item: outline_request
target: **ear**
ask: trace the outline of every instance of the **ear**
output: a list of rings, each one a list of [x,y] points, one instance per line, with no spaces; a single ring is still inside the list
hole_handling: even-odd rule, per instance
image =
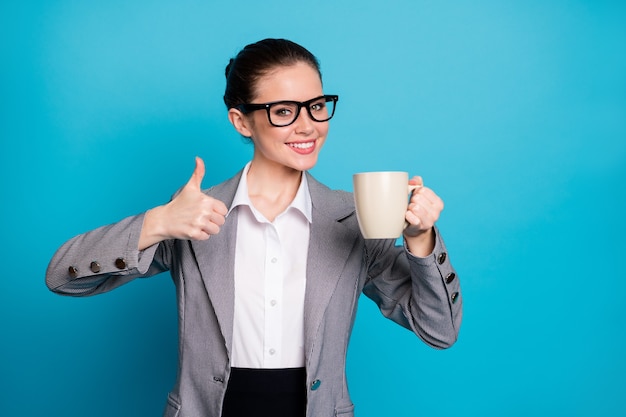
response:
[[[229,120],[236,130],[243,136],[248,138],[252,136],[252,134],[249,128],[250,122],[248,118],[239,110],[234,108],[230,108],[228,112],[228,116]]]

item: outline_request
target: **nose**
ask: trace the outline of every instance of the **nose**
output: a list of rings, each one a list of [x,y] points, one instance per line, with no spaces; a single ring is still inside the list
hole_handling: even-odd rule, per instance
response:
[[[310,116],[306,108],[302,106],[301,110],[294,123],[296,132],[297,133],[310,134],[314,129],[314,124],[316,123]]]

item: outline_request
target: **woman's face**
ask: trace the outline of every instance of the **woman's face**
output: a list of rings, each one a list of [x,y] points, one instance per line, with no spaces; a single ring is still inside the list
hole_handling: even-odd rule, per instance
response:
[[[302,108],[295,122],[288,126],[280,127],[271,126],[265,110],[255,111],[243,116],[245,126],[255,145],[253,162],[279,165],[300,171],[311,169],[316,164],[319,152],[325,141],[329,127],[329,122],[317,122],[311,119],[306,109]],[[290,100],[303,102],[323,95],[321,80],[316,69],[305,63],[298,63],[291,66],[277,68],[262,77],[257,81],[253,103],[265,103],[284,100]]]

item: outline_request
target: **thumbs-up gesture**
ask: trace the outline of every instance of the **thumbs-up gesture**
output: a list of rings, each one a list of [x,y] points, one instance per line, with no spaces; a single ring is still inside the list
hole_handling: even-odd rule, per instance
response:
[[[220,227],[224,224],[227,208],[223,202],[206,195],[201,190],[201,183],[205,173],[205,167],[202,159],[196,156],[196,167],[190,179],[175,198],[165,205],[153,208],[146,213],[139,243],[139,250],[142,250],[165,239],[207,240],[211,235],[219,233]]]

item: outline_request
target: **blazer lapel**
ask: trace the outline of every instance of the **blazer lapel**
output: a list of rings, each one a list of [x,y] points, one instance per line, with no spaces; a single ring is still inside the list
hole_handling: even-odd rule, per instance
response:
[[[358,234],[355,230],[349,228],[339,221],[354,213],[353,202],[347,198],[350,194],[343,193],[332,196],[333,192],[309,176],[309,188],[313,205],[313,220],[311,228],[307,265],[307,277],[304,312],[305,340],[307,362],[311,358],[310,351],[328,304],[334,292],[350,252],[357,240]]]
[[[230,355],[232,344],[234,313],[234,269],[237,222],[236,210],[229,214],[225,223],[221,228],[219,234],[211,236],[208,240],[191,242],[200,273],[205,285],[208,296],[212,304]],[[205,191],[205,193],[223,202],[229,208],[231,204],[241,175],[241,170],[237,175],[226,182]]]

